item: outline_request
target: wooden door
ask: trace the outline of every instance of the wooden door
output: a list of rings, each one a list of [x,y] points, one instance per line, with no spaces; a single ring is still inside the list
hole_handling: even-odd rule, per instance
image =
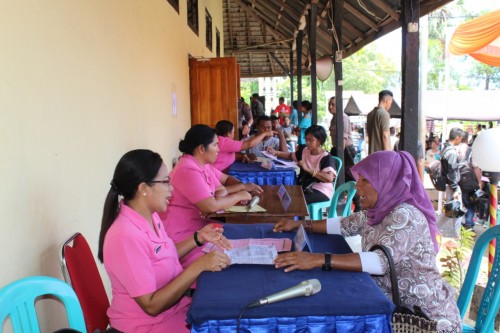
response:
[[[190,72],[191,121],[191,125],[200,124],[205,124],[214,128],[216,124],[219,120],[230,120],[237,128],[238,124],[239,68],[234,57],[225,57],[223,58],[199,59],[193,58],[189,60]]]

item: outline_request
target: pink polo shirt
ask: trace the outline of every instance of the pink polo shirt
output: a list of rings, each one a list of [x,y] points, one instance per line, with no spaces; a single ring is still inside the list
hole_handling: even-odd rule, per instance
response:
[[[166,211],[159,214],[163,222],[168,235],[176,243],[193,236],[194,232],[202,228],[212,220],[205,219],[200,216],[200,211],[195,204],[203,200],[214,196],[216,188],[221,186],[220,180],[222,173],[209,164],[202,166],[191,155],[185,154],[180,159],[170,174],[170,180],[173,187],[173,191]],[[184,268],[197,258],[202,255],[201,248],[196,248],[180,260]]]
[[[112,327],[123,332],[189,332],[186,326],[186,315],[191,302],[191,298],[183,297],[176,305],[154,317],[145,313],[133,298],[154,292],[171,282],[183,271],[174,243],[166,234],[160,219],[156,213],[153,214],[153,223],[156,230],[152,229],[148,221],[121,201],[120,212],[105,236],[104,245],[104,265],[110,279],[112,288],[112,296],[111,305],[107,312]]]
[[[217,158],[213,165],[217,170],[223,171],[227,169],[230,165],[234,163],[235,159],[235,153],[241,151],[243,143],[242,141],[237,141],[227,137],[222,136],[218,136],[218,141],[219,153]]]

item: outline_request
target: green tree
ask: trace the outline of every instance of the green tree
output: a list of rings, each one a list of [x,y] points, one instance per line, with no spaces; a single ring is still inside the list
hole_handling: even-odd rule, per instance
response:
[[[250,104],[251,95],[256,92],[258,93],[259,91],[258,80],[256,79],[245,79],[240,81],[240,96],[245,98],[245,101]]]
[[[343,60],[343,84],[344,90],[353,90],[362,91],[368,94],[377,93],[381,90],[398,86],[401,73],[394,62],[390,59],[386,57],[380,52],[378,52],[375,46],[371,44],[366,46],[354,54]],[[329,90],[334,90],[334,74],[325,83]]]
[[[472,68],[469,77],[474,80],[484,82],[484,89],[489,91],[491,87],[492,88],[500,86],[500,67],[494,67],[483,63],[478,61],[475,61],[472,66]]]

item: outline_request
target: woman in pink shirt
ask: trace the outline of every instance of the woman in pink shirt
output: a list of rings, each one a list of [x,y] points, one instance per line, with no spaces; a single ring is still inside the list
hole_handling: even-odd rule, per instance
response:
[[[202,228],[212,220],[205,217],[211,213],[228,208],[243,200],[251,200],[250,192],[263,190],[260,187],[251,183],[243,184],[235,178],[224,174],[213,167],[212,163],[216,160],[218,153],[218,138],[213,129],[206,125],[199,124],[191,127],[179,144],[179,150],[184,153],[172,171],[170,177],[173,187],[173,191],[168,210],[160,215],[169,236],[176,242],[182,240],[195,231]],[[180,260],[184,267],[201,254],[201,250],[195,250]]]
[[[110,189],[105,202],[99,241],[98,259],[103,262],[110,279],[112,288],[112,301],[107,313],[112,327],[123,332],[189,332],[186,322],[186,314],[191,301],[186,295],[191,286],[203,271],[220,271],[230,265],[230,258],[222,252],[215,251],[201,257],[184,269],[178,259],[205,242],[211,242],[230,249],[230,243],[222,234],[223,229],[217,225],[208,225],[176,244],[167,236],[157,212],[165,211],[171,192],[171,187],[167,169],[159,154],[146,150],[133,150],[123,156],[116,167]]]
[[[214,167],[219,170],[225,172],[236,160],[246,162],[251,162],[247,155],[240,153],[240,151],[248,149],[257,146],[264,138],[273,136],[274,134],[272,130],[257,134],[244,141],[240,141],[234,140],[235,131],[234,126],[230,121],[222,120],[216,124],[215,131],[218,137],[218,142],[219,152],[217,158],[213,164]]]

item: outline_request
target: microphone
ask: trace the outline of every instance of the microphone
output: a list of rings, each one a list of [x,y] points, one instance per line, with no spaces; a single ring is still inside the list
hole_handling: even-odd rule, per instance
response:
[[[304,296],[309,296],[318,293],[321,289],[321,282],[317,279],[310,279],[302,282],[295,286],[271,295],[260,299],[249,304],[247,307],[250,308],[261,306],[267,304],[278,302],[289,299]]]
[[[247,209],[247,211],[251,210],[253,207],[259,203],[260,199],[258,196],[254,196],[249,203]]]
[[[259,203],[260,199],[258,196],[253,196],[251,200],[247,206],[247,211],[245,217],[245,221],[246,221],[250,210],[256,205]]]

